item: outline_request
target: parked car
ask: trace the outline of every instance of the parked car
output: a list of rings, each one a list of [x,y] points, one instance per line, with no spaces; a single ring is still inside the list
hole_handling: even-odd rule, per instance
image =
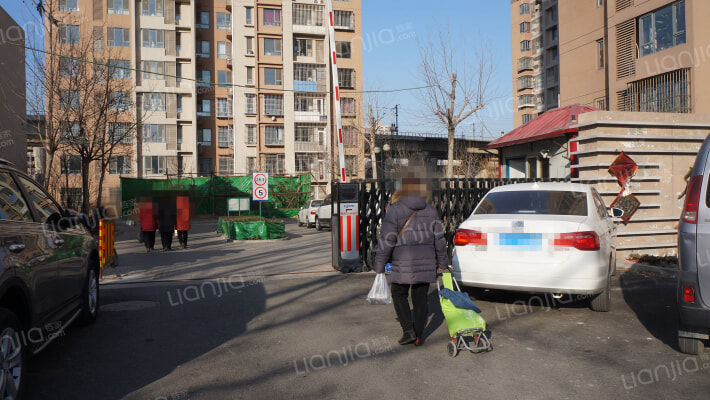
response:
[[[25,374],[28,358],[40,351],[55,338],[63,335],[64,329],[74,321],[93,322],[98,315],[99,287],[99,261],[96,241],[87,231],[76,216],[72,216],[65,210],[38,184],[7,161],[0,159],[0,354],[2,361],[2,372],[0,376],[0,398],[20,398],[27,378]]]
[[[317,208],[323,203],[323,200],[310,200],[306,206],[302,207],[298,214],[298,222],[299,226],[306,225],[307,228],[311,228],[314,227]]]
[[[331,228],[331,219],[332,209],[331,211],[332,203],[332,195],[327,195],[322,204],[316,209],[315,220],[315,225],[316,229],[320,231],[325,227]]]
[[[452,262],[455,278],[465,285],[482,288],[529,292],[552,293],[556,298],[565,295],[592,295],[591,308],[596,311],[609,311],[611,302],[611,280],[616,266],[616,228],[599,193],[590,185],[567,183],[527,183],[502,186],[492,189],[487,193],[471,215],[456,231],[454,239],[455,248]],[[615,216],[621,216],[622,210],[613,209]]]
[[[679,272],[677,276],[677,289],[679,316],[678,344],[681,352],[691,354],[701,354],[704,350],[704,341],[710,340],[710,192],[708,186],[710,174],[710,136],[708,136],[702,145],[697,156],[689,177],[682,214],[678,226],[678,242]]]

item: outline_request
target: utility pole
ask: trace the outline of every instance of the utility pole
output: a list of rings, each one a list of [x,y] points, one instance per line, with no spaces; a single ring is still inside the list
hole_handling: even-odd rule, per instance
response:
[[[397,136],[399,132],[398,115],[398,109],[399,105],[398,104],[394,106],[395,112],[395,134],[397,134]]]

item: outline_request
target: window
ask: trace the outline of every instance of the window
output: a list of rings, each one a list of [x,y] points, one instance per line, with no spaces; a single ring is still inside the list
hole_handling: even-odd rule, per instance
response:
[[[343,140],[343,144],[347,146],[352,146],[356,145],[356,132],[353,126],[345,126],[342,128]]]
[[[114,91],[110,93],[109,106],[109,110],[127,111],[131,109],[131,93],[126,91]]]
[[[691,104],[691,70],[688,68],[676,70],[629,83],[626,90],[623,92],[625,99],[619,106],[621,111],[650,112],[692,113]]]
[[[164,71],[164,62],[160,61],[142,61],[142,70],[144,71],[142,75],[143,79],[164,80],[165,78]]]
[[[343,88],[355,88],[355,70],[346,68],[338,68],[338,74],[339,86]]]
[[[521,72],[527,70],[532,70],[533,68],[532,58],[530,57],[523,57],[518,59],[518,72]]]
[[[108,0],[108,4],[107,9],[108,14],[125,15],[129,15],[129,0]]]
[[[526,15],[531,13],[530,10],[530,4],[528,3],[524,3],[519,6],[520,15]]]
[[[547,50],[547,56],[550,60],[554,61],[558,60],[558,55],[559,55],[557,46],[555,46]]]
[[[229,13],[225,13],[217,12],[217,29],[224,30],[231,30],[231,18]]]
[[[545,10],[545,22],[549,24],[550,23],[557,21],[557,6],[553,6]]]
[[[258,172],[256,170],[256,157],[246,157],[246,168],[248,173]]]
[[[315,97],[306,95],[302,95],[296,94],[294,100],[294,108],[296,112],[313,112],[317,113],[321,115],[325,115],[323,106],[324,102],[324,97]]]
[[[335,29],[354,30],[354,14],[352,11],[336,10],[334,12],[334,22],[333,22]]]
[[[253,37],[245,37],[246,41],[246,54],[249,55],[254,55],[253,44]]]
[[[281,56],[281,51],[282,43],[281,39],[264,38],[264,55],[269,56]]]
[[[3,207],[0,207],[0,220],[4,219],[16,221],[20,221],[33,222],[33,218],[30,209],[24,200],[21,190],[12,177],[6,172],[0,172],[0,203]]]
[[[81,174],[82,170],[81,164],[81,160],[80,156],[76,155],[64,155],[61,159],[61,173],[71,175],[77,175]]]
[[[586,193],[569,191],[529,190],[531,191],[508,191],[493,193],[489,193],[476,209],[475,215],[496,214],[527,214],[550,215],[587,216],[587,202]]]
[[[604,0],[596,0],[596,7],[598,8],[603,7],[604,3]]]
[[[165,111],[165,101],[166,97],[165,93],[143,93],[143,111]]]
[[[200,144],[204,146],[211,146],[212,142],[211,140],[212,138],[211,129],[207,128],[201,128],[203,129],[198,129],[198,134],[197,138],[198,144]]]
[[[253,85],[254,83],[254,76],[253,78],[254,72],[254,67],[253,67],[250,66],[246,67],[246,84],[249,85]]]
[[[283,95],[264,95],[264,115],[279,116],[283,115]]]
[[[533,77],[531,76],[519,76],[517,80],[517,90],[532,89],[533,87]]]
[[[524,124],[531,121],[533,119],[533,115],[531,114],[523,114],[522,117],[522,123]]]
[[[143,143],[166,143],[166,129],[164,124],[147,124],[143,126]]]
[[[21,183],[25,188],[28,195],[28,200],[34,204],[35,208],[40,214],[40,221],[46,221],[54,214],[62,214],[61,210],[55,202],[48,196],[44,190],[34,183],[20,176],[19,179]]]
[[[276,154],[274,155],[265,155],[265,162],[266,172],[270,174],[284,174],[284,160],[285,158],[283,154]]]
[[[132,143],[133,140],[131,132],[131,123],[107,123],[107,134],[109,138],[109,143]]]
[[[217,57],[221,59],[227,59],[231,58],[232,53],[231,44],[232,43],[219,41],[217,43]]]
[[[75,12],[79,11],[78,4],[78,0],[59,0],[59,9],[60,11],[71,12]]]
[[[78,109],[80,104],[80,92],[75,90],[60,90],[60,108],[63,109],[71,108],[72,109]]]
[[[130,47],[129,36],[129,29],[125,28],[114,28],[110,27],[106,29],[108,38],[107,42],[108,46],[121,47]]]
[[[282,85],[282,70],[275,68],[264,68],[264,81],[265,85]]]
[[[142,16],[158,16],[163,17],[163,0],[142,0]]]
[[[520,25],[520,33],[526,33],[530,32],[530,28],[531,26],[530,22],[522,22]]]
[[[234,174],[234,159],[231,157],[225,157],[223,156],[219,158],[219,173],[222,175],[230,175]]]
[[[74,209],[80,209],[82,202],[82,188],[78,187],[72,187],[70,188],[61,188],[61,199],[65,208]]]
[[[531,43],[530,40],[524,40],[520,42],[520,48],[521,52],[523,52],[530,51],[531,47],[530,48]]]
[[[164,31],[156,29],[142,29],[142,47],[157,48],[165,48],[164,37]]]
[[[200,40],[196,41],[196,55],[199,57],[203,57],[208,58],[210,55],[210,41],[209,41]]]
[[[256,94],[247,93],[246,95],[245,93],[245,114],[256,114]]]
[[[256,143],[256,125],[252,124],[249,124],[245,125],[245,143],[249,145],[257,144]]]
[[[265,8],[263,11],[263,20],[265,26],[281,26],[281,10],[277,9],[271,9]]]
[[[356,103],[354,98],[348,98],[344,97],[342,98],[341,99],[341,110],[342,114],[355,114],[356,112]]]
[[[345,155],[345,167],[347,172],[348,170],[349,175],[356,175],[358,171],[358,163],[357,156],[355,155]]]
[[[130,79],[131,77],[130,60],[109,60],[108,64],[109,66],[109,73],[113,79]]]
[[[62,139],[66,141],[71,141],[82,136],[82,132],[81,125],[77,122],[73,122],[65,121],[61,123],[61,131]]]
[[[351,57],[351,42],[345,41],[336,41],[336,58],[350,59]]]
[[[198,101],[197,106],[197,115],[200,116],[211,116],[211,101],[208,99],[202,99]]]
[[[641,57],[679,45],[686,43],[685,10],[685,1],[679,1],[647,14],[638,18],[638,42]]]
[[[518,97],[518,106],[519,108],[528,107],[533,107],[535,106],[534,102],[534,98],[533,95],[527,94]]]
[[[209,70],[200,70],[198,71],[197,72],[197,77],[196,86],[201,87],[209,87],[211,82],[211,71]]]
[[[218,86],[224,88],[230,88],[232,85],[232,78],[231,71],[218,71]]]
[[[131,156],[112,156],[109,161],[109,174],[131,174]]]
[[[542,48],[542,37],[538,37],[532,40],[532,48],[535,52],[536,51]]]
[[[324,16],[324,7],[319,5],[294,3],[293,6],[292,19],[294,25],[313,26],[323,26]]]
[[[144,156],[144,175],[152,175],[161,174],[165,173],[166,156]]]
[[[296,172],[310,172],[315,165],[315,158],[312,154],[306,153],[295,153],[295,166]]]
[[[79,25],[60,25],[60,43],[65,44],[79,44],[79,35],[80,31]]]
[[[233,130],[231,126],[219,126],[218,129],[218,147],[228,147],[233,146]]]
[[[604,68],[605,64],[604,55],[604,38],[597,40],[597,68],[600,69]]]
[[[210,16],[209,12],[201,11],[198,15],[198,21],[200,21],[196,24],[198,28],[202,28],[206,29],[209,28],[209,20],[210,20],[209,16]]]
[[[227,118],[232,117],[232,100],[228,98],[217,98],[217,117],[223,118]]]
[[[245,7],[245,24],[248,25],[253,25],[253,7]]]
[[[558,82],[558,67],[556,66],[552,66],[554,67],[547,68],[545,72],[546,79],[546,83],[548,86],[554,84]]]
[[[70,77],[75,77],[79,76],[80,72],[80,63],[78,60],[66,58],[60,58],[59,68],[61,76]]]
[[[199,160],[199,174],[202,176],[206,176],[211,175],[212,171],[212,162],[210,158],[202,158],[200,159]]]
[[[310,39],[294,39],[294,57],[312,57],[312,45],[313,41]]]
[[[265,136],[265,145],[283,145],[283,126],[265,126],[264,130]]]
[[[553,28],[548,30],[548,37],[550,41],[550,42],[554,42],[558,40],[559,32],[557,27],[555,27]]]

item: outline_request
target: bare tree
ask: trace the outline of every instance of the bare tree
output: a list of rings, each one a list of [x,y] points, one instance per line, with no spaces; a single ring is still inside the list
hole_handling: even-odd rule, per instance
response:
[[[447,177],[454,177],[454,136],[457,126],[484,107],[487,100],[489,86],[494,70],[493,52],[489,45],[484,44],[472,50],[472,59],[467,58],[467,49],[464,42],[454,43],[448,28],[446,32],[439,31],[437,36],[419,44],[419,51],[421,60],[419,73],[427,87],[418,94],[427,113],[424,117],[435,120],[436,124],[446,129],[448,136],[448,152],[446,173]]]
[[[384,122],[389,110],[385,105],[385,100],[378,91],[372,90],[366,93],[363,97],[359,97],[355,100],[359,102],[364,100],[364,105],[363,118],[344,119],[343,125],[345,129],[352,129],[354,133],[352,145],[359,147],[358,158],[363,159],[368,156],[371,162],[373,174],[373,179],[378,179],[376,164],[377,163],[376,154],[374,150],[379,143],[378,138],[385,134],[389,134],[389,132],[385,132]]]

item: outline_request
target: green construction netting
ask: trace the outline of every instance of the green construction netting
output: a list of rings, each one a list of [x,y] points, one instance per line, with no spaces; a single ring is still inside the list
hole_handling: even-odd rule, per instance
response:
[[[261,221],[232,221],[227,218],[219,218],[218,223],[218,233],[224,235],[233,240],[254,240],[279,239],[285,237],[285,226],[283,220],[265,219]]]
[[[227,202],[229,198],[246,197],[251,198],[252,182],[252,176],[191,178],[175,179],[153,179],[121,178],[122,215],[130,215],[140,197],[145,196],[159,197],[163,195],[171,196],[186,195],[190,197],[196,214],[227,215]],[[304,206],[310,197],[310,174],[305,174],[292,177],[269,177],[269,201],[261,202],[262,215],[268,217],[291,217],[297,214],[300,207]],[[259,202],[251,201],[251,214],[259,216]]]

